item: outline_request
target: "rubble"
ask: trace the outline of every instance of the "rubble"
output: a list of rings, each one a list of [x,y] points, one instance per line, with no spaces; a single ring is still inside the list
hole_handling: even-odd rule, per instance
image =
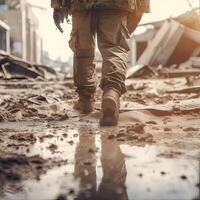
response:
[[[2,101],[0,103],[1,108],[0,109],[0,122],[3,121],[18,121],[26,119],[38,119],[55,120],[57,119],[58,121],[67,120],[68,116],[66,112],[69,108],[68,103],[67,105],[65,101],[59,101],[55,99],[50,99],[50,103],[45,96],[39,95],[29,95],[27,96],[17,98],[9,97],[8,97],[4,99],[2,97]]]
[[[29,62],[23,60],[7,54],[4,54],[0,52],[0,78],[9,79],[25,79],[30,78],[37,79],[35,78],[50,79],[56,79],[57,77],[56,71],[53,69],[49,67],[41,65],[29,63]]]
[[[199,63],[200,31],[200,25],[197,19],[199,18],[199,9],[197,9],[178,17],[167,19],[163,21],[149,23],[147,24],[141,24],[147,27],[146,32],[135,36],[137,49],[137,60],[136,62],[137,66],[133,66],[129,69],[128,73],[128,77],[132,76],[140,70],[150,65],[156,73],[155,67],[161,65],[165,67],[167,66],[171,66],[174,64],[178,65],[183,63],[191,59],[191,65],[198,67]],[[172,74],[168,74],[170,77],[180,75],[175,72],[170,73]],[[190,71],[195,75],[199,73],[198,71]],[[153,28],[149,29],[148,26],[153,26]],[[187,74],[183,74],[184,77]],[[146,45],[143,44],[146,42]]]
[[[170,57],[173,53],[175,48],[181,37],[184,31],[184,29],[183,25],[182,25],[177,22],[172,20],[173,21],[166,21],[162,26],[151,42],[149,44],[137,62],[139,64],[155,66],[159,64],[163,65],[167,65],[166,64]]]
[[[51,168],[54,166],[62,165],[66,164],[67,161],[60,160],[62,161],[57,160],[57,161],[49,159],[50,160],[45,160],[37,155],[36,156],[28,157],[24,155],[10,154],[8,154],[1,152],[0,157],[0,180],[4,182],[9,181],[13,182],[20,181],[23,179],[27,179],[28,178],[33,177],[38,179],[38,177],[46,172],[46,170]]]

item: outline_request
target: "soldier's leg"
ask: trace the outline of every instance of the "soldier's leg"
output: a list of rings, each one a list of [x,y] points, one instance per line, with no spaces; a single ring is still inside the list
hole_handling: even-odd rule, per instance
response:
[[[103,58],[102,74],[101,87],[104,91],[102,103],[102,113],[100,123],[100,125],[105,126],[110,126],[117,125],[119,117],[119,97],[126,91],[125,87],[125,83],[127,67],[129,46],[127,40],[129,38],[129,34],[127,28],[127,12],[116,10],[107,10],[103,11],[99,11],[98,16],[99,21],[97,30],[98,46]]]
[[[69,44],[74,53],[74,83],[77,88],[77,93],[78,93],[81,100],[82,101],[78,103],[83,103],[82,108],[87,108],[87,103],[91,103],[94,99],[94,95],[96,87],[95,64],[94,65],[95,47],[95,34],[91,27],[92,13],[89,11],[84,11],[82,12],[77,12],[72,15],[72,19],[73,27]],[[92,111],[92,108],[89,108],[88,111]],[[90,104],[89,107],[91,106]]]
[[[101,88],[104,90],[109,87],[114,88],[120,93],[120,95],[126,91],[125,86],[125,81],[127,68],[128,56],[129,46],[127,40],[129,38],[129,34],[127,28],[127,12],[116,10],[107,10],[99,12],[99,20],[97,38],[98,36],[98,46],[103,58],[102,75]]]

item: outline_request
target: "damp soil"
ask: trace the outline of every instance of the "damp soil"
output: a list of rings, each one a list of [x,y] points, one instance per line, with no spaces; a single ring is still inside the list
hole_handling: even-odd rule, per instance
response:
[[[34,81],[23,81],[18,88],[14,80],[8,83],[0,80],[0,106],[0,200],[42,200],[47,199],[56,200],[71,199],[82,200],[86,199],[95,200],[119,200],[144,200],[177,199],[190,200],[199,198],[200,166],[200,112],[193,105],[181,106],[180,101],[193,99],[198,100],[199,96],[195,93],[166,93],[167,90],[179,87],[187,86],[187,82],[184,78],[178,79],[149,79],[127,80],[128,91],[121,99],[120,124],[116,127],[99,127],[101,91],[97,90],[95,111],[88,115],[83,115],[73,109],[73,101],[77,98],[74,90],[68,82],[62,81],[41,83]],[[173,108],[155,106],[165,105],[171,102],[175,104]]]

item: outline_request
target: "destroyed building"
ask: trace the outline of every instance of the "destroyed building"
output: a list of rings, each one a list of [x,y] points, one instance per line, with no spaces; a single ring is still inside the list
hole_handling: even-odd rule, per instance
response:
[[[10,50],[11,54],[29,61],[37,63],[41,63],[42,49],[42,41],[39,35],[38,30],[39,23],[37,18],[34,14],[31,9],[31,6],[25,1],[27,0],[1,0],[0,3],[0,20],[4,21],[10,28]],[[17,21],[15,20],[18,19]]]
[[[131,53],[131,64],[158,65],[160,64],[165,65],[179,64],[184,62],[188,60],[192,56],[198,56],[200,45],[200,11],[199,9],[194,9],[179,16],[174,18],[170,18],[162,21],[148,23],[140,25],[146,30],[138,34],[137,33],[131,37],[130,44],[132,50]]]

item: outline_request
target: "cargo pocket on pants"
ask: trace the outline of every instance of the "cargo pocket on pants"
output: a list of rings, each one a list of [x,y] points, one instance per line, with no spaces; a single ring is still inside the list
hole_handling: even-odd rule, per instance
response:
[[[77,46],[78,40],[77,42],[78,38],[78,32],[76,31],[72,31],[71,36],[70,34],[70,39],[68,43],[69,43],[69,46],[74,53],[76,52]]]

